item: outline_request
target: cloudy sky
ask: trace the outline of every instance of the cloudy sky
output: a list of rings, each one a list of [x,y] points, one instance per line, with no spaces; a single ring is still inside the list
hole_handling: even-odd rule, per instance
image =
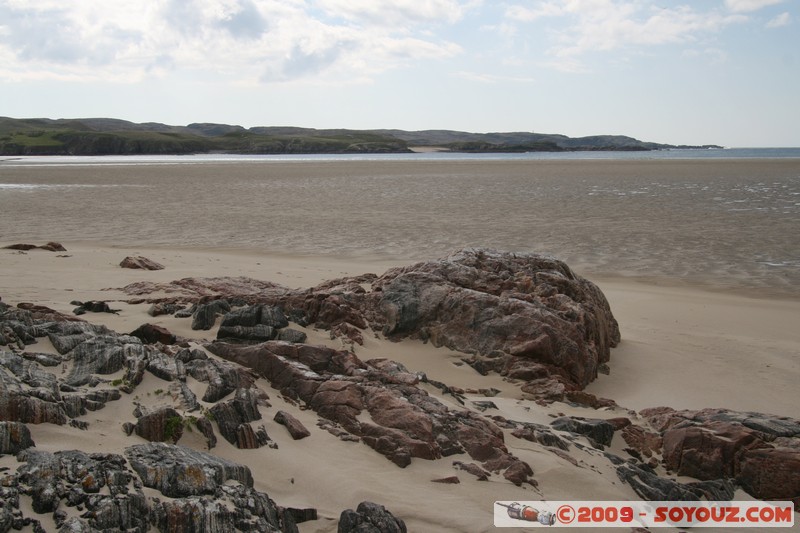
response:
[[[15,117],[109,117],[183,125],[193,122],[350,128],[453,129],[472,131],[531,131],[571,135],[623,134],[654,142],[754,146],[800,146],[800,8],[797,0],[507,0],[11,0],[0,0],[0,115]]]

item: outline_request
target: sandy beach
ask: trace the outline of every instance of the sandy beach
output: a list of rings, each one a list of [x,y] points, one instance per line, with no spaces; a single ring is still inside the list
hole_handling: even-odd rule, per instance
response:
[[[194,347],[214,338],[217,330],[192,331],[188,319],[147,315],[147,303],[133,305],[119,288],[137,281],[167,282],[188,277],[244,276],[304,289],[330,279],[371,272],[379,275],[391,267],[439,257],[465,244],[553,253],[600,287],[621,327],[622,342],[612,351],[608,375],[602,374],[585,390],[616,401],[619,407],[593,410],[558,402],[544,407],[526,398],[517,386],[496,375],[482,376],[459,361],[464,355],[417,341],[391,342],[368,335],[354,353],[363,360],[382,356],[401,362],[410,370],[463,389],[495,388],[501,391],[492,401],[507,419],[547,424],[557,415],[611,418],[635,415],[634,411],[661,405],[685,410],[718,407],[796,417],[800,403],[800,298],[796,207],[778,203],[779,211],[727,209],[761,182],[759,198],[795,192],[800,161],[759,162],[539,163],[500,165],[451,163],[434,171],[422,164],[363,164],[201,165],[110,167],[0,168],[1,243],[61,241],[67,252],[0,250],[0,298],[10,306],[27,301],[70,314],[73,300],[105,300],[120,313],[93,313],[83,317],[124,334],[149,321],[191,340]],[[593,448],[570,451],[577,464],[505,432],[508,449],[533,467],[537,488],[462,478],[458,486],[430,482],[454,474],[451,457],[433,461],[416,460],[403,470],[358,443],[342,442],[317,427],[317,414],[288,402],[263,379],[256,384],[270,395],[271,408],[262,408],[263,421],[279,449],[239,450],[222,439],[213,452],[251,467],[257,486],[281,505],[317,508],[321,519],[300,524],[300,531],[335,531],[339,512],[364,500],[378,501],[404,519],[410,531],[491,531],[494,500],[628,500],[637,498]],[[71,448],[121,453],[131,443],[120,424],[134,420],[128,401],[118,401],[86,416],[92,431],[48,424],[30,426],[37,449],[54,451]],[[135,391],[138,401],[152,406],[172,402],[162,382],[150,375]],[[293,413],[312,433],[311,437],[297,442],[271,420],[278,408]],[[145,256],[166,266],[158,271],[122,269],[118,262],[131,255]],[[308,327],[309,342],[341,348],[341,341]],[[448,406],[458,408],[453,398],[426,384],[426,390]],[[7,184],[47,185],[25,195]],[[180,444],[203,448],[199,435],[189,433]],[[224,193],[233,184],[246,189],[233,200]],[[42,340],[30,349],[54,353],[52,345]],[[3,456],[0,466],[16,469],[14,458]],[[621,453],[625,443],[616,438],[610,449]],[[735,499],[753,499],[740,489]]]
[[[615,399],[620,405],[634,409],[664,405],[681,409],[720,407],[796,416],[799,397],[795,385],[800,379],[800,334],[794,326],[800,316],[800,302],[792,299],[758,298],[669,284],[650,284],[618,278],[593,279],[604,292],[621,326],[623,340],[612,353],[610,375],[600,375],[588,390],[598,395]],[[396,261],[260,254],[250,251],[184,250],[66,243],[67,253],[57,253],[35,250],[24,252],[4,250],[0,278],[5,303],[33,302],[67,313],[75,307],[69,301],[103,300],[113,302],[132,298],[116,289],[137,281],[167,282],[188,277],[243,276],[272,281],[291,288],[308,288],[327,280],[366,273],[381,274],[390,267],[412,263]],[[122,333],[154,319],[146,314],[147,305],[130,306],[120,302],[120,314],[93,314],[90,318]],[[162,271],[144,271],[119,268],[118,262],[130,255],[143,255],[168,267]],[[440,365],[439,351],[419,345],[426,353],[416,361],[419,371],[452,371],[451,365]],[[190,339],[199,333],[191,330],[185,320],[169,319],[162,325]],[[409,347],[391,343],[373,347],[401,357]],[[211,340],[213,333],[204,334]]]

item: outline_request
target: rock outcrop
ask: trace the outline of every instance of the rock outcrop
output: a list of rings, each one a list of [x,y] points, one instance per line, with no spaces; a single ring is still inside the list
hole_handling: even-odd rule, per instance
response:
[[[316,517],[314,510],[282,509],[266,494],[254,490],[249,468],[206,453],[172,445],[153,443],[131,446],[124,455],[99,453],[89,454],[75,450],[50,453],[29,448],[19,453],[18,459],[22,464],[15,473],[6,473],[0,498],[0,523],[4,524],[4,531],[29,527],[34,531],[44,531],[39,520],[20,507],[20,496],[29,496],[34,513],[51,515],[60,532],[85,531],[123,531],[141,533],[155,530],[188,533],[266,532],[296,531],[297,518]],[[166,499],[144,494],[143,487],[158,490]]]
[[[65,247],[60,243],[51,241],[43,245],[37,245],[22,243],[14,244],[5,246],[2,248],[15,250],[26,251],[35,249],[39,249],[52,252],[61,251],[67,251]]]
[[[642,415],[648,417],[651,424],[660,431],[663,438],[663,454],[665,466],[670,470],[680,475],[687,475],[701,480],[734,479],[750,494],[760,499],[791,500],[800,508],[800,420],[750,412],[739,412],[722,409],[706,409],[698,411],[677,411],[667,408],[657,408],[642,411]]]
[[[0,307],[0,453],[16,454],[22,464],[16,473],[6,472],[0,490],[0,527],[37,528],[35,513],[52,515],[60,531],[295,531],[297,522],[317,516],[313,509],[282,509],[255,488],[248,468],[176,443],[214,449],[218,435],[239,448],[277,447],[266,432],[284,426],[299,447],[333,435],[344,441],[365,443],[364,453],[379,453],[398,466],[444,458],[463,474],[429,476],[436,483],[450,484],[489,480],[529,488],[537,486],[532,466],[513,454],[513,444],[557,456],[558,463],[586,469],[585,455],[597,457],[642,499],[731,499],[738,486],[760,499],[800,500],[800,422],[793,419],[723,410],[681,411],[661,407],[611,418],[554,415],[550,425],[502,418],[503,396],[497,388],[464,389],[441,383],[386,357],[358,358],[371,336],[396,340],[412,338],[464,353],[461,361],[482,374],[495,373],[520,386],[524,399],[602,409],[616,406],[581,389],[595,377],[619,338],[619,329],[600,290],[556,260],[537,255],[466,249],[445,259],[390,270],[381,276],[370,274],[330,281],[303,291],[245,278],[182,279],[167,285],[145,282],[125,288],[142,304],[148,292],[166,291],[151,301],[150,315],[172,314],[192,320],[194,330],[209,330],[220,321],[214,342],[179,339],[163,328],[147,323],[127,336],[32,303]],[[121,455],[67,451],[54,454],[35,449],[29,424],[51,423],[89,429],[87,413],[124,398],[131,400],[130,419],[121,423],[133,444]],[[379,505],[365,502],[340,516],[339,531],[405,531],[405,524]],[[304,344],[307,334],[288,325],[326,329],[341,349]],[[278,392],[283,407],[261,417],[271,406],[261,377]],[[58,353],[33,352],[28,347],[46,337]],[[311,411],[319,417],[313,435],[292,413],[306,421]],[[34,515],[20,508],[19,495],[29,498]],[[629,456],[624,459],[609,451],[623,447]],[[187,435],[196,428],[202,437]]]
[[[503,473],[514,484],[533,483],[531,467],[509,453],[504,443],[502,430],[491,422],[469,410],[455,411],[451,410],[417,386],[400,382],[393,376],[363,362],[350,352],[319,346],[300,345],[275,341],[250,346],[217,341],[206,345],[207,349],[218,356],[252,369],[267,379],[283,395],[305,404],[324,418],[336,423],[399,466],[406,467],[414,457],[429,460],[464,452],[482,463],[487,470]]]
[[[329,281],[307,290],[296,290],[246,278],[187,278],[167,284],[137,283],[123,288],[127,293],[139,296],[160,290],[176,292],[175,302],[207,300],[194,311],[193,329],[210,329],[219,309],[207,309],[221,301],[243,301],[249,306],[232,312],[238,327],[251,328],[263,323],[258,317],[263,309],[278,309],[285,316],[303,325],[312,324],[342,338],[350,345],[363,343],[362,331],[368,327],[392,339],[416,338],[471,355],[469,363],[481,373],[494,372],[521,382],[523,390],[534,397],[549,400],[562,400],[579,391],[597,376],[598,367],[609,360],[611,348],[620,341],[619,328],[601,291],[591,282],[578,276],[564,263],[547,256],[480,249],[464,249],[444,259],[389,270],[380,277],[370,274]],[[226,328],[222,336],[251,335],[253,341],[267,340],[268,332],[243,329],[235,332]],[[583,392],[579,403],[604,403]]]
[[[120,267],[132,269],[153,270],[161,270],[165,268],[164,265],[142,256],[127,256],[120,263]]]

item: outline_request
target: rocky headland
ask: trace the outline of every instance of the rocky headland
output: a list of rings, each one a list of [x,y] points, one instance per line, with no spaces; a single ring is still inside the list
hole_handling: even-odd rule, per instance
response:
[[[316,508],[287,505],[261,491],[250,467],[214,453],[225,442],[246,454],[268,453],[278,447],[275,431],[286,431],[290,447],[321,438],[364,447],[360,454],[375,454],[397,471],[419,463],[451,465],[452,475],[430,480],[443,486],[488,482],[543,498],[532,453],[554,458],[565,468],[613,476],[629,497],[650,500],[732,499],[739,490],[759,499],[790,500],[800,506],[800,420],[724,409],[682,410],[660,407],[634,411],[584,391],[587,385],[613,365],[612,350],[620,341],[620,329],[601,290],[558,260],[545,256],[466,248],[446,258],[372,274],[335,279],[307,289],[293,289],[267,281],[241,277],[185,278],[166,283],[140,281],[120,288],[129,298],[124,302],[81,302],[71,315],[29,302],[0,302],[0,530],[69,531],[298,531],[298,524],[320,520]],[[385,357],[358,357],[373,339],[422,342],[461,354],[458,363],[482,376],[499,378],[517,392],[509,399],[493,387],[464,388]],[[101,437],[106,432],[117,432],[127,443],[116,452],[69,449],[40,451],[33,429],[45,423]],[[364,501],[354,509],[343,509],[329,531],[407,531],[404,517],[393,513],[390,496],[376,502]],[[91,322],[92,315],[122,304],[147,306],[147,315],[185,320],[194,335],[182,336],[151,322],[122,333]],[[114,405],[125,415],[116,428],[95,426],[91,414]],[[524,400],[528,416],[509,415],[497,405]],[[309,342],[309,335],[324,332],[333,341],[327,345]],[[524,458],[517,450],[517,442],[527,443]]]

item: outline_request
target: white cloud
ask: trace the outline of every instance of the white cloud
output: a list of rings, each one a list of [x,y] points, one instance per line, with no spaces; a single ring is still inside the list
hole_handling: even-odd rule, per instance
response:
[[[7,0],[0,4],[0,77],[10,80],[37,79],[71,79],[117,81],[135,81],[176,71],[192,73],[196,76],[248,83],[326,76],[339,80],[363,80],[376,73],[407,64],[411,60],[424,60],[450,57],[462,51],[459,46],[426,33],[425,26],[435,21],[447,23],[458,19],[466,8],[454,0],[439,0],[432,2],[348,2],[347,16],[365,15],[357,22],[346,18],[322,18],[303,0],[160,0],[143,4],[122,0],[38,1]],[[371,22],[371,17],[378,17],[379,4],[393,16],[403,19],[403,25],[389,26]],[[334,8],[337,0],[322,0],[319,4]]]
[[[532,7],[516,5],[507,9],[506,18],[524,22],[542,21],[553,44],[546,54],[557,59],[547,64],[560,69],[573,72],[586,70],[581,63],[581,57],[594,52],[636,48],[674,43],[690,43],[698,40],[704,35],[717,32],[731,24],[745,20],[743,15],[726,13],[715,10],[699,11],[690,6],[662,7],[637,0],[562,0],[539,2]]]
[[[784,12],[767,22],[766,27],[771,28],[776,28],[786,26],[791,23],[791,16],[788,12]]]
[[[429,0],[425,1],[413,0],[318,0],[316,4],[331,15],[359,21],[367,21],[371,23],[389,26],[423,22],[430,22],[437,23],[441,22],[452,23],[461,19],[465,11],[469,6],[456,0]]]
[[[782,3],[784,0],[725,0],[726,7],[732,11],[737,12],[753,12],[769,6]]]
[[[529,22],[542,18],[561,15],[567,12],[566,5],[560,2],[552,1],[544,1],[532,7],[528,6],[516,5],[509,6],[506,10],[506,17],[516,21]]]

